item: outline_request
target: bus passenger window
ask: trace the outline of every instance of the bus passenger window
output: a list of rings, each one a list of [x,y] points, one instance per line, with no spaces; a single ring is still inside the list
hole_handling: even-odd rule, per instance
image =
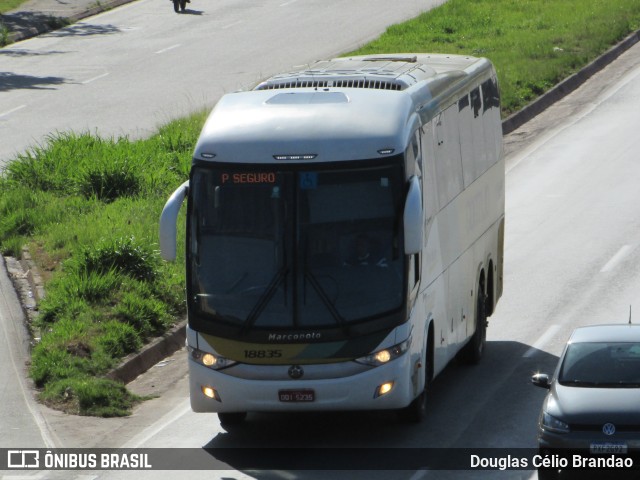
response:
[[[478,117],[481,109],[482,107],[482,101],[481,99],[479,87],[477,87],[471,91],[471,102],[474,114],[474,118]]]
[[[469,107],[469,96],[467,95],[463,96],[458,102],[458,111],[460,112],[466,108]]]
[[[499,107],[499,94],[497,86],[497,82],[493,79],[490,79],[482,83],[482,92],[483,108],[483,112],[494,107]]]

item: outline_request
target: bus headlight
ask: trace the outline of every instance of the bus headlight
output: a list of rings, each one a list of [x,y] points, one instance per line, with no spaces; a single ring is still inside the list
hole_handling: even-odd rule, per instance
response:
[[[407,340],[391,347],[380,350],[369,355],[355,359],[356,362],[373,366],[379,366],[387,363],[399,357],[409,350],[411,343],[411,336]]]
[[[188,351],[191,359],[196,362],[208,368],[215,370],[220,370],[231,366],[238,363],[234,361],[222,356],[208,352],[205,352],[193,347],[188,347]]]

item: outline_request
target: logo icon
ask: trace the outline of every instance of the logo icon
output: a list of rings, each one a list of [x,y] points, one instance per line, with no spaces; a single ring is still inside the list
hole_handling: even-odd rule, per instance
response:
[[[615,425],[611,423],[606,423],[605,425],[604,423],[602,430],[604,434],[610,436],[614,434],[616,430]]]
[[[289,368],[288,372],[289,376],[293,379],[299,379],[304,375],[304,371],[302,367],[298,365],[294,365]]]
[[[7,465],[8,468],[25,468],[29,469],[31,468],[35,469],[39,468],[39,450],[8,450]]]

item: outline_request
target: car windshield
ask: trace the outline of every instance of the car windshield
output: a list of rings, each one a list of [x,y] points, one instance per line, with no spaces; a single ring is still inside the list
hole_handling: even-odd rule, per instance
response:
[[[195,314],[211,321],[237,325],[247,330],[255,328],[294,328],[341,327],[401,309],[404,291],[401,217],[404,186],[402,164],[398,161],[389,164],[358,168],[288,171],[248,170],[237,166],[195,167],[191,182],[193,200],[190,209],[190,307]]]
[[[640,388],[640,344],[633,342],[585,342],[569,344],[565,353],[558,379],[559,384],[573,386],[603,388]]]

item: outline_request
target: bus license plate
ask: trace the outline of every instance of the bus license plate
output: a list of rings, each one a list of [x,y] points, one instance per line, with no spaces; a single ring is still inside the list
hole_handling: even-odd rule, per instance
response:
[[[303,389],[301,390],[279,390],[278,394],[280,402],[313,402],[315,399],[315,394],[314,390],[308,389]]]
[[[627,444],[622,442],[593,442],[590,446],[590,453],[595,454],[626,454],[628,449],[627,448]]]

